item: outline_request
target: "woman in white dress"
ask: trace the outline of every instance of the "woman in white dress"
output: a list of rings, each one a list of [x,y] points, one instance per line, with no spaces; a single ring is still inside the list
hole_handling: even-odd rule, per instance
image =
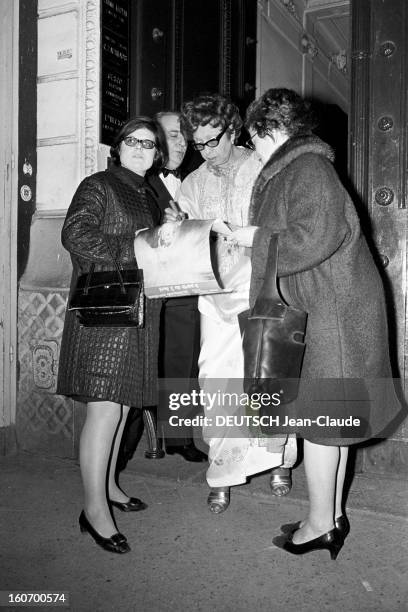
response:
[[[201,348],[199,360],[199,384],[205,393],[243,392],[243,360],[241,338],[237,315],[249,307],[248,303],[251,262],[245,246],[247,239],[246,230],[239,229],[248,224],[248,211],[253,184],[261,168],[261,161],[251,150],[234,145],[242,124],[237,107],[220,94],[204,94],[183,105],[181,118],[187,131],[193,137],[193,147],[201,153],[204,163],[183,181],[178,198],[178,207],[192,219],[222,219],[233,231],[232,235],[218,235],[217,251],[221,276],[233,292],[199,297],[199,306],[201,325]],[[208,499],[210,510],[216,513],[222,512],[229,506],[231,486],[245,483],[248,476],[273,468],[278,469],[271,479],[272,491],[279,496],[290,491],[290,468],[296,460],[296,443],[293,438],[285,447],[286,437],[262,439],[245,427],[240,427],[237,438],[237,428],[204,427],[203,436],[209,447],[209,467],[207,473],[207,481],[211,489]],[[246,410],[243,406],[230,407],[221,401],[214,406],[204,405],[206,416],[237,414]],[[176,220],[176,213],[167,208],[167,220]]]

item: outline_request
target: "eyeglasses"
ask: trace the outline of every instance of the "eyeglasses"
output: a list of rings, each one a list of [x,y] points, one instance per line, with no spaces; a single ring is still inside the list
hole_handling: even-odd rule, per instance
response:
[[[222,131],[219,135],[211,139],[204,143],[199,143],[191,142],[192,146],[196,151],[200,151],[204,150],[205,146],[207,146],[211,148],[214,148],[218,146],[221,139],[224,134],[228,128],[228,124]]]
[[[253,141],[253,138],[259,134],[255,133],[247,139],[245,143],[246,146],[252,150],[255,150],[255,145]]]
[[[132,148],[137,146],[138,144],[141,148],[146,149],[152,149],[156,146],[154,142],[152,140],[148,139],[138,139],[133,136],[128,136],[123,139],[123,141],[127,146],[132,147]]]

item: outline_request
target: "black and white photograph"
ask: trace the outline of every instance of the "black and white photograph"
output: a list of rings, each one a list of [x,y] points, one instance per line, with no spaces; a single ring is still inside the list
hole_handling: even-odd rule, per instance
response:
[[[0,0],[0,522],[0,609],[61,609],[76,612],[247,612],[408,612],[408,603],[408,42],[408,0]]]

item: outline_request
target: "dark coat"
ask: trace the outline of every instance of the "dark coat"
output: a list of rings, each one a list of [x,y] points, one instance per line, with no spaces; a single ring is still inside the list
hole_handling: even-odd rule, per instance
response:
[[[200,318],[198,308],[198,296],[184,296],[165,299],[161,314],[159,358],[159,377],[173,379],[185,379],[186,383],[185,391],[190,392],[190,380],[195,381],[198,377],[198,360],[200,349]],[[163,215],[165,208],[170,207],[169,202],[172,198],[164,183],[158,175],[150,175],[148,181]],[[167,445],[175,445],[188,444],[193,438],[192,428],[186,426],[177,430],[177,438],[172,438],[173,432],[169,429],[164,432]],[[159,410],[164,411],[168,409],[168,396],[164,393],[160,399]],[[185,177],[186,173],[181,171],[180,177],[182,181]]]
[[[158,174],[153,174],[148,177],[149,186],[154,194],[156,200],[160,209],[161,217],[163,220],[165,208],[169,207],[169,201],[173,198]]]
[[[147,406],[157,404],[157,359],[159,335],[160,300],[145,300],[145,325],[144,329],[128,328],[89,328],[81,327],[74,312],[67,311],[61,348],[57,393],[78,398],[83,401],[106,400],[132,406]],[[114,167],[109,170],[97,173],[84,179],[78,187],[68,211],[62,231],[62,241],[65,248],[70,252],[73,266],[72,289],[75,285],[78,274],[86,273],[92,263],[96,264],[95,271],[113,269],[112,261],[104,236],[109,236],[109,242],[117,260],[123,268],[136,267],[133,245],[136,230],[147,227],[153,227],[158,223],[160,215],[157,205],[144,184],[143,178],[122,167]]]
[[[165,184],[162,180],[159,174],[149,174],[147,181],[161,211],[162,219],[164,215],[165,209],[169,207],[169,201],[173,199]],[[179,173],[179,177],[182,182],[190,172],[200,166],[196,163],[195,167],[188,171],[182,168],[178,169]]]
[[[166,349],[167,355],[162,362],[161,373],[163,377],[176,378],[188,378],[197,376],[197,365],[193,362],[197,357],[197,334],[199,337],[199,329],[197,329],[198,307],[198,296],[183,296],[165,300],[162,315],[163,327],[162,325],[163,347],[167,345]],[[172,196],[159,176],[154,174],[148,177],[149,186],[154,195],[161,212],[163,220],[166,207],[170,207]],[[176,307],[178,312],[174,314],[181,324],[182,320],[181,309],[183,308],[186,316],[185,325],[173,325],[173,321],[168,324],[172,329],[170,342],[167,336],[165,321],[174,315],[169,311]],[[188,354],[186,366],[180,365],[180,360],[184,362],[182,355]],[[181,171],[179,179],[183,180],[188,173]],[[184,348],[178,347],[178,343],[182,343]],[[177,360],[173,357],[176,353],[178,356]]]
[[[309,312],[305,339],[306,347],[301,378],[342,380],[351,379],[365,380],[363,387],[359,386],[357,394],[359,400],[369,398],[364,415],[368,425],[366,431],[356,437],[363,439],[379,435],[400,409],[392,384],[388,384],[391,374],[386,312],[382,282],[361,230],[354,205],[341,184],[332,165],[332,150],[315,136],[306,136],[287,140],[265,165],[255,183],[250,210],[250,223],[260,227],[255,236],[252,253],[252,272],[250,302],[253,306],[264,277],[270,233],[279,233],[278,275],[282,295],[288,303]],[[319,406],[323,414],[335,411],[334,396],[325,396],[327,401]],[[380,379],[388,379],[387,383],[377,384]]]

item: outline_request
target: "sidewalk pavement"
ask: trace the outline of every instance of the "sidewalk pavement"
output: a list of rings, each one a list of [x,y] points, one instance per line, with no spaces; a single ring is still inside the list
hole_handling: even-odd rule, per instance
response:
[[[189,611],[242,612],[253,609],[262,612],[338,612],[408,612],[408,485],[406,481],[357,476],[352,483],[348,500],[348,512],[352,530],[336,561],[331,561],[328,551],[314,552],[304,556],[293,556],[272,546],[272,538],[279,533],[281,524],[302,519],[307,506],[302,465],[294,473],[294,488],[289,496],[279,499],[270,495],[267,475],[256,476],[249,485],[233,488],[230,508],[222,515],[211,515],[206,506],[205,464],[190,464],[177,455],[158,460],[146,460],[142,454],[146,443],[142,440],[136,456],[121,477],[121,486],[130,494],[140,497],[150,505],[146,511],[137,513],[114,512],[119,528],[127,537],[132,549],[128,555],[115,555],[99,549],[88,534],[80,536],[77,520],[82,506],[82,492],[78,463],[71,460],[25,453],[0,458],[0,515],[3,528],[0,549],[0,591],[69,591],[70,605],[62,609],[76,611],[174,612]]]

